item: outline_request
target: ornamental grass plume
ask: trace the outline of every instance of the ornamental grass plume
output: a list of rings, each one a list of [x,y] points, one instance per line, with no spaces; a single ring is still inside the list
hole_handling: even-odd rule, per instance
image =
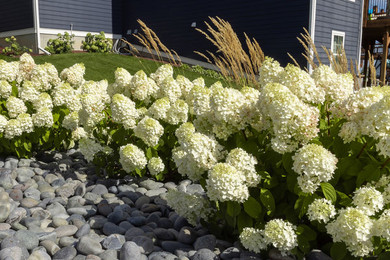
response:
[[[264,60],[264,54],[258,43],[255,39],[251,39],[244,33],[248,50],[248,54],[244,49],[237,35],[233,29],[230,23],[218,17],[215,18],[209,17],[211,24],[205,22],[207,28],[207,32],[197,29],[196,30],[203,34],[218,50],[218,54],[214,54],[208,51],[208,53],[217,67],[225,78],[227,79],[243,85],[248,84],[257,86],[257,75],[259,74],[259,70]],[[209,58],[205,54],[195,51],[199,55],[204,58],[210,63],[212,63]]]

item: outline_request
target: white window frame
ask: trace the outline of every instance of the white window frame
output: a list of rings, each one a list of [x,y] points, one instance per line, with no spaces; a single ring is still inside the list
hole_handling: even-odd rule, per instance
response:
[[[342,47],[345,48],[345,32],[340,31],[332,30],[331,39],[331,50],[335,56],[336,54],[337,56],[337,50],[334,50],[334,38],[335,36],[339,36],[343,37],[343,40]]]

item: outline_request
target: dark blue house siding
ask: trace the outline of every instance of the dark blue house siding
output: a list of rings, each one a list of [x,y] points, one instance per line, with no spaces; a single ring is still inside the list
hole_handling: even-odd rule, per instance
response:
[[[2,1],[0,11],[0,32],[16,30],[29,28],[33,28],[34,26],[32,1],[28,0],[14,0],[10,1]]]
[[[326,54],[320,46],[324,46],[329,50],[331,47],[331,40],[332,30],[345,32],[344,48],[348,59],[359,60],[360,39],[361,31],[361,16],[363,0],[357,0],[354,2],[347,0],[317,0],[316,16],[315,43],[319,52],[322,62],[329,64]]]
[[[310,0],[296,0],[292,1],[280,0],[265,0],[259,1],[247,0],[235,1],[207,0],[189,1],[175,0],[162,2],[157,0],[150,0],[145,7],[145,1],[137,0],[125,1],[125,8],[126,12],[123,31],[124,35],[127,30],[139,29],[136,19],[140,19],[156,32],[163,43],[169,48],[176,50],[181,56],[199,59],[204,59],[192,52],[196,50],[203,52],[207,50],[216,50],[201,34],[190,26],[195,21],[198,28],[205,30],[204,21],[209,21],[208,16],[213,17],[217,16],[229,22],[242,40],[244,31],[248,36],[257,40],[262,48],[266,55],[273,57],[284,64],[291,61],[286,52],[288,52],[298,59],[304,66],[306,64],[301,55],[303,50],[296,38],[303,31],[303,27],[309,28],[309,14]],[[136,43],[136,39],[129,37],[130,41]]]
[[[123,11],[122,0],[69,0],[65,1],[61,0],[39,0],[40,20],[40,27],[43,28],[70,30],[71,24],[73,24],[73,30],[77,31],[98,32],[103,31],[107,33],[122,33],[122,13]]]

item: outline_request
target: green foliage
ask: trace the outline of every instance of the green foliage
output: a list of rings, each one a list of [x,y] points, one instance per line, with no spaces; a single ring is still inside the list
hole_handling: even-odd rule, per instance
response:
[[[103,31],[99,33],[101,34],[92,35],[91,33],[86,34],[85,41],[82,42],[82,49],[88,52],[106,53],[111,52],[112,48],[112,39],[110,39],[106,38],[105,34]]]
[[[18,56],[26,52],[29,53],[33,52],[31,51],[33,50],[25,46],[21,46],[17,41],[16,37],[12,36],[10,37],[5,39],[5,40],[9,45],[5,47],[4,48],[2,51],[3,54],[9,56],[13,57],[14,56]]]
[[[225,79],[222,74],[215,70],[207,69],[206,69],[199,65],[196,65],[190,66],[186,64],[182,64],[180,67],[181,69],[186,70],[192,71],[208,77],[218,80],[225,80]]]
[[[47,43],[47,47],[45,47],[45,51],[46,50],[53,54],[58,54],[69,53],[73,50],[74,36],[73,34],[68,34],[70,33],[66,32],[62,35],[61,33],[57,34],[58,39],[50,39]]]

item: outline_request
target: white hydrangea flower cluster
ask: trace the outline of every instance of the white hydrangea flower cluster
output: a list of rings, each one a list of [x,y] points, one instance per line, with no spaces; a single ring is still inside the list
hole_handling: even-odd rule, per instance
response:
[[[30,81],[26,80],[27,81],[23,81],[22,86],[19,90],[19,97],[25,102],[31,102],[35,101],[38,97],[40,93],[40,92],[34,84]]]
[[[0,80],[4,80],[10,82],[16,81],[19,74],[19,62],[15,61],[11,62],[7,62],[3,60],[0,60]]]
[[[324,199],[326,198],[322,198],[320,199],[316,199],[308,206],[307,215],[310,221],[316,221],[320,222],[327,223],[336,215],[336,211],[335,207],[330,200]]]
[[[343,139],[346,144],[354,140],[362,134],[370,135],[375,130],[372,126],[372,118],[368,119],[368,114],[371,110],[371,106],[383,99],[386,96],[390,95],[390,86],[379,87],[362,88],[358,91],[353,93],[349,97],[344,100],[334,103],[331,109],[333,116],[343,118],[348,121],[342,125],[339,135]]]
[[[143,142],[149,146],[156,146],[158,143],[160,138],[163,134],[164,133],[164,129],[162,125],[156,120],[147,116],[145,116],[137,125],[134,129],[134,133],[136,137],[140,138]]]
[[[20,56],[19,61],[19,69],[18,82],[24,81],[26,80],[30,80],[30,75],[32,71],[36,65],[34,60],[31,56],[31,55],[27,53],[24,53]]]
[[[263,230],[258,229],[249,227],[245,227],[242,231],[239,237],[241,244],[247,249],[256,253],[260,253],[262,249],[263,250],[267,248],[263,234]]]
[[[149,173],[153,176],[155,176],[164,171],[165,167],[164,163],[160,157],[152,157],[149,161],[147,167],[149,171]]]
[[[0,133],[3,133],[6,126],[8,122],[8,120],[5,116],[1,115],[0,116]]]
[[[88,137],[88,133],[84,130],[85,129],[81,127],[77,127],[76,129],[72,131],[72,137],[71,137],[73,141],[77,141],[83,138],[87,138]]]
[[[173,77],[173,67],[169,64],[166,64],[159,66],[155,72],[150,74],[150,78],[153,79],[159,86],[166,78],[170,77]]]
[[[112,114],[112,118],[114,122],[121,123],[123,124],[125,129],[133,129],[136,125],[136,120],[138,117],[138,113],[135,107],[135,103],[130,99],[124,95],[122,94],[116,94],[112,97],[112,101],[110,105]]]
[[[62,126],[66,129],[71,130],[76,130],[78,128],[79,122],[79,116],[78,112],[72,112],[65,116],[62,122]]]
[[[242,111],[245,104],[245,96],[238,90],[231,88],[225,88],[221,86],[212,88],[210,98],[210,109],[209,120],[213,125],[213,131],[215,135],[219,138],[226,140],[230,135],[238,131],[244,129],[246,123],[243,119],[242,115]]]
[[[67,82],[74,87],[77,88],[83,84],[84,82],[85,67],[83,63],[78,63],[68,68],[65,68],[60,74],[61,79]]]
[[[384,199],[381,193],[373,187],[369,186],[364,186],[356,190],[354,194],[352,203],[356,206],[356,208],[360,210],[369,216],[372,216],[383,208],[384,204]]]
[[[27,108],[24,102],[20,99],[13,96],[11,96],[6,100],[6,104],[5,105],[7,109],[9,117],[12,118],[16,118],[19,114],[28,112],[27,111]]]
[[[178,98],[175,102],[170,104],[170,107],[166,113],[166,117],[164,121],[165,121],[170,124],[174,125],[178,125],[179,123],[183,123],[187,122],[188,118],[188,114],[189,108],[188,104],[183,100]]]
[[[46,91],[51,90],[52,86],[57,85],[60,81],[57,70],[54,65],[53,65],[49,63],[43,63],[45,64],[40,64],[35,66],[31,72],[31,74],[29,75],[31,83],[35,86],[36,89],[40,91]]]
[[[12,91],[12,86],[5,80],[0,80],[0,98],[2,98],[6,99],[11,95]]]
[[[158,120],[165,120],[167,117],[167,113],[171,106],[171,104],[168,98],[166,96],[165,98],[157,99],[149,108],[147,114],[152,117]]]
[[[264,239],[267,244],[272,244],[276,248],[281,251],[281,255],[287,255],[289,251],[295,248],[298,244],[297,236],[295,233],[296,227],[290,223],[281,219],[275,219],[268,221],[264,228]]]
[[[39,110],[34,114],[33,113],[32,118],[34,125],[34,126],[39,127],[48,127],[48,128],[52,127],[54,122],[53,117],[52,110],[44,107]]]
[[[231,165],[237,169],[237,170],[242,172],[244,176],[244,180],[245,184],[249,187],[256,187],[260,181],[261,177],[257,172],[255,168],[255,166],[258,162],[256,158],[252,155],[240,148],[236,148],[232,150],[231,150],[227,156],[226,159],[226,163]]]
[[[93,161],[95,154],[99,152],[99,151],[103,151],[103,146],[97,142],[93,139],[87,138],[84,137],[79,140],[79,149],[80,151],[88,162],[89,162]]]
[[[190,224],[195,226],[199,223],[200,219],[207,221],[214,211],[211,207],[210,203],[203,194],[199,194],[197,193],[191,194],[181,191],[173,190],[169,190],[166,197],[167,203],[170,207],[174,209],[179,215],[187,219]]]
[[[121,146],[120,149],[119,153],[120,157],[119,161],[121,164],[123,169],[128,173],[132,172],[136,169],[144,169],[147,164],[147,159],[144,153],[141,149],[136,146],[132,144],[127,144],[129,145]]]
[[[238,170],[233,166],[229,164],[225,163],[217,163],[208,173],[208,179],[206,180],[207,194],[210,200],[215,201],[234,201],[242,203],[247,200],[249,196],[249,192],[248,187],[245,182],[245,176],[242,172]]]
[[[192,81],[193,85],[195,85],[203,87],[207,86],[205,84],[204,78],[203,77],[199,77],[197,78]]]
[[[293,64],[288,64],[280,74],[279,83],[289,88],[293,94],[303,101],[307,103],[318,104],[322,104],[325,100],[325,93],[324,89],[318,87],[313,79],[309,74],[296,66],[292,65]]]
[[[389,242],[390,242],[390,209],[387,209],[383,211],[383,212],[380,216],[375,222],[374,220],[373,230],[373,234],[376,236],[381,237],[385,239]]]
[[[186,98],[190,92],[194,85],[189,79],[181,75],[178,75],[176,79],[177,84],[179,85],[181,90],[182,96],[182,98],[186,99]]]
[[[126,69],[122,68],[117,68],[115,72],[115,85],[116,83],[115,93],[123,93],[124,89],[129,85],[132,78],[132,76]]]
[[[322,146],[315,144],[308,144],[299,149],[292,157],[293,161],[293,169],[298,175],[298,184],[302,191],[308,193],[314,193],[320,184],[322,182],[326,182],[330,180],[333,176],[333,174],[337,167],[336,166],[338,160],[336,156]]]
[[[65,105],[69,110],[73,112],[75,111],[79,111],[82,107],[80,99],[80,95],[78,91],[71,87],[72,86],[68,83],[59,83],[54,89],[52,94],[53,104],[56,106],[60,106]]]
[[[30,114],[26,113],[23,113],[18,115],[17,120],[19,120],[21,127],[23,133],[29,133],[33,132],[34,128],[34,126],[32,118]]]
[[[338,74],[332,69],[326,65],[321,65],[313,71],[312,76],[316,83],[317,87],[324,90],[325,94],[325,100],[331,102],[335,102],[333,101],[339,102],[349,97],[353,93],[354,89],[354,83],[353,78],[351,74]]]
[[[156,97],[156,94],[159,89],[158,85],[152,79],[147,77],[146,73],[144,71],[140,70],[140,71],[136,72],[132,78],[131,78],[130,82],[126,87],[125,85],[124,93],[127,97],[142,101],[149,103],[149,102],[152,97]]]
[[[343,209],[339,210],[337,218],[333,221],[328,223],[326,227],[327,233],[331,235],[333,239],[333,242],[344,242],[349,250],[353,256],[359,257],[363,257],[368,255],[374,248],[371,240],[373,233],[373,221],[362,210],[350,207]]]
[[[176,131],[176,135],[178,139],[179,146],[173,149],[172,154],[174,160],[180,174],[184,176],[188,176],[193,181],[199,180],[201,176],[205,171],[209,170],[223,157],[221,152],[223,148],[217,141],[203,134],[195,132],[194,126],[190,123],[183,123]]]
[[[169,101],[173,103],[182,96],[181,89],[181,87],[180,86],[172,76],[170,76],[166,78],[158,85],[159,87],[159,89],[156,97],[159,98],[168,97]]]
[[[208,88],[203,87],[196,85],[195,84],[189,93],[186,100],[189,106],[190,110],[190,114],[198,116],[201,116],[205,114],[210,111],[210,98],[211,90]]]
[[[316,137],[319,130],[317,126],[319,119],[319,110],[315,107],[309,105],[303,102],[286,87],[278,83],[269,83],[262,90],[259,99],[258,106],[263,115],[265,120],[269,121],[272,132],[274,136],[271,140],[272,147],[276,152],[281,153],[291,152],[297,149],[300,143],[308,143],[312,138]]]
[[[48,93],[44,92],[42,94],[41,92],[33,102],[33,106],[36,111],[37,111],[43,108],[48,108],[46,109],[52,110],[53,108],[53,104],[51,96]]]
[[[265,57],[265,59],[261,66],[259,70],[259,82],[261,87],[263,87],[269,83],[278,83],[279,81],[280,75],[283,71],[283,68],[281,67],[279,62],[270,57]]]
[[[23,134],[23,129],[20,120],[16,119],[11,119],[9,120],[8,120],[7,124],[4,129],[4,137],[7,139],[11,139],[15,137],[19,136]]]

